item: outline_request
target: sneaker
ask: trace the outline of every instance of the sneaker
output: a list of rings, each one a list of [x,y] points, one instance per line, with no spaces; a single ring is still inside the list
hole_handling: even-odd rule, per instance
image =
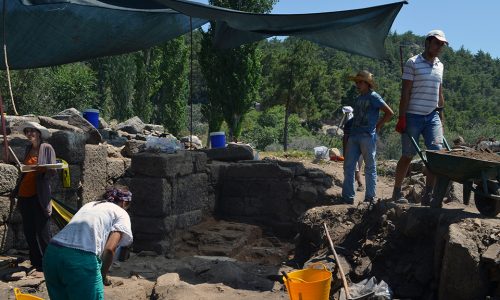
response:
[[[360,192],[364,191],[364,189],[363,184],[358,184],[358,186],[356,190],[356,191]]]
[[[354,203],[354,199],[345,199],[345,197],[342,201],[342,203],[347,204],[353,205]]]
[[[376,201],[374,197],[368,197],[364,199],[364,202],[367,203],[375,203]]]

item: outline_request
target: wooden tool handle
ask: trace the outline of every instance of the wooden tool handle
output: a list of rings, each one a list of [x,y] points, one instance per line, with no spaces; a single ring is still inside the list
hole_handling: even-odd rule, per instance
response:
[[[334,255],[336,262],[338,266],[339,272],[341,276],[346,296],[346,299],[350,299],[350,293],[347,281],[339,259],[334,247],[333,243],[329,234],[328,228],[326,224],[327,223],[324,223],[324,227],[329,244],[332,251]]]

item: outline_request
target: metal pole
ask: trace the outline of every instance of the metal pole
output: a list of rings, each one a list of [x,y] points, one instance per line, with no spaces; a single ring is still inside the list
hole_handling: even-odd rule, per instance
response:
[[[190,101],[189,99],[190,107],[190,134],[189,139],[190,145],[190,149],[193,149],[192,145],[193,127],[193,34],[192,17],[190,17],[190,69]]]
[[[6,129],[6,124],[4,112],[3,99],[0,93],[0,113],[1,117],[2,131],[4,143],[4,162],[7,163],[9,162],[9,154],[7,138]]]

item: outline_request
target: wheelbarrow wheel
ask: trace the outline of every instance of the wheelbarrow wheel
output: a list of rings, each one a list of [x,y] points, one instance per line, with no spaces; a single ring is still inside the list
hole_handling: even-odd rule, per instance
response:
[[[489,217],[496,217],[500,212],[500,196],[492,194],[488,195],[477,191],[475,191],[474,195],[475,205],[478,211],[483,215]]]

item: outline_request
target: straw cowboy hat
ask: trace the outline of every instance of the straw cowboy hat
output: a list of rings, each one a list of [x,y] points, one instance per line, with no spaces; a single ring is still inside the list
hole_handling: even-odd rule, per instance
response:
[[[373,74],[365,70],[361,70],[363,71],[359,71],[355,76],[351,76],[347,78],[350,79],[348,80],[357,82],[358,81],[363,81],[367,83],[372,88],[374,88],[376,84],[375,83]]]
[[[18,131],[21,132],[25,133],[25,129],[28,128],[33,128],[37,130],[41,133],[41,139],[45,140],[51,136],[51,134],[47,128],[35,122],[28,121],[20,124],[17,128]]]

